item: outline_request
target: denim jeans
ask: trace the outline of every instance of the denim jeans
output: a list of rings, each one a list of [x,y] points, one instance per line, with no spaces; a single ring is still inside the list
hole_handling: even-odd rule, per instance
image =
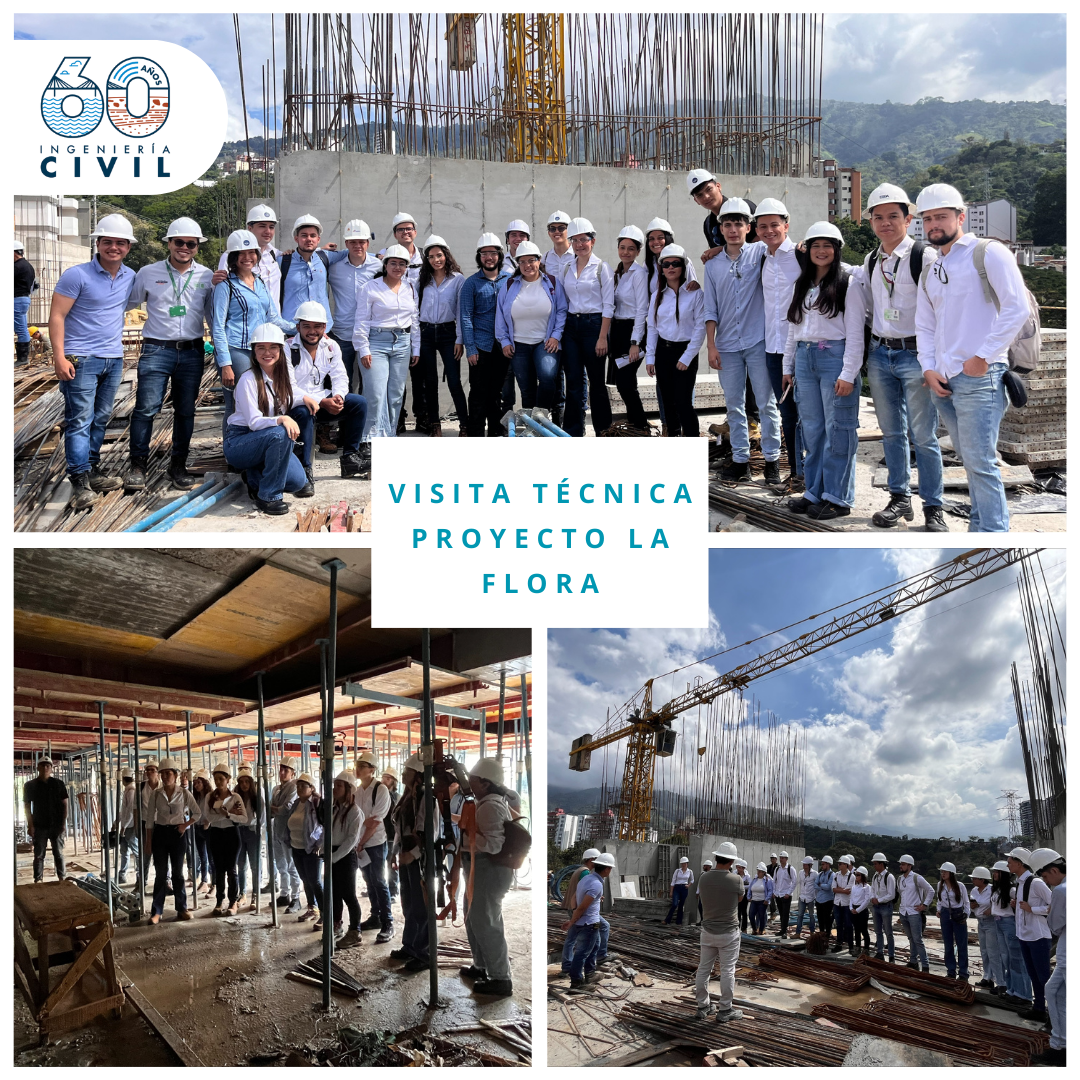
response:
[[[365,442],[376,437],[395,437],[411,358],[411,339],[408,329],[384,328],[372,328],[369,337],[371,365],[363,374],[368,409],[363,438]]]
[[[27,316],[31,302],[31,297],[14,297],[14,333],[19,343],[27,343],[31,340],[29,334]]]
[[[423,889],[423,880],[419,860],[415,860],[406,865],[400,865],[401,898],[404,920],[402,935],[402,947],[409,956],[426,962],[430,959],[427,914]]]
[[[766,364],[780,418],[784,442],[787,452],[789,472],[795,476],[802,476],[802,449],[798,426],[798,410],[793,389],[782,402],[784,395],[782,382],[783,376],[783,353],[766,353]]]
[[[804,914],[808,914],[809,932],[814,934],[816,925],[814,904],[813,901],[808,901],[800,899],[798,903],[797,916],[795,930],[796,937],[800,936],[803,922]]]
[[[116,393],[121,381],[123,364],[122,357],[91,356],[69,357],[75,365],[75,378],[59,383],[65,404],[64,446],[68,473],[73,476],[88,472],[98,463],[105,431],[112,412]]]
[[[195,409],[205,362],[203,348],[179,350],[144,343],[138,365],[138,380],[135,406],[130,423],[130,452],[133,457],[148,457],[154,419],[161,410],[170,378],[172,382],[173,427],[171,455],[186,460],[194,427]]]
[[[943,494],[941,453],[936,434],[938,415],[931,399],[934,395],[924,384],[922,368],[914,351],[890,349],[879,343],[869,354],[868,365],[869,382],[877,420],[883,435],[884,452],[888,471],[888,487],[891,494],[910,495],[910,466],[909,433],[915,449],[920,497],[925,507],[941,507]]]
[[[1006,982],[1003,968],[1001,964],[1000,945],[995,923],[992,916],[977,918],[979,947],[984,978],[989,980],[996,986],[1005,986]]]
[[[251,369],[253,361],[251,349],[243,349],[229,346],[231,365],[234,376],[233,388],[223,387],[224,410],[222,423],[223,439],[227,433],[227,425],[228,417],[235,411],[234,396],[234,388],[242,373]]]
[[[699,1008],[706,1008],[710,1002],[708,987],[714,966],[719,960],[720,968],[719,980],[720,984],[719,1008],[722,1013],[731,1010],[735,986],[735,974],[741,947],[741,936],[738,929],[722,934],[712,934],[702,929],[699,942],[700,957],[695,979],[695,1001]]]
[[[283,818],[273,823],[273,860],[277,875],[277,895],[292,898],[299,898],[301,884],[299,875],[293,859],[286,814]]]
[[[35,827],[35,833],[33,839],[33,862],[34,882],[41,882],[44,877],[44,863],[47,845],[51,845],[55,872],[58,880],[63,880],[65,876],[65,864],[64,855],[65,833],[62,828],[54,829],[43,827]]]
[[[119,872],[121,877],[126,875],[130,859],[134,865],[137,881],[139,877],[139,866],[137,828],[132,826],[119,835],[120,861]]]
[[[595,350],[602,324],[601,313],[568,314],[562,341],[562,357],[566,380],[566,404],[563,428],[572,437],[583,437],[585,432],[586,396],[589,400],[593,429],[596,434],[611,427],[611,407],[606,385],[606,356],[597,356]]]
[[[851,908],[847,905],[834,904],[834,912],[837,930],[836,944],[853,946],[853,924]]]
[[[255,430],[229,425],[224,446],[227,462],[236,468],[247,471],[249,482],[258,489],[260,499],[271,503],[280,499],[283,492],[298,491],[307,484],[307,478],[301,463],[293,451],[293,443],[282,425]]]
[[[1058,956],[1054,971],[1045,987],[1046,1007],[1050,1017],[1052,1030],[1050,1040],[1050,1048],[1055,1049],[1066,1049],[1066,965],[1064,957]]]
[[[485,438],[485,427],[487,437],[498,437],[505,433],[501,425],[503,385],[511,363],[504,355],[496,341],[492,351],[480,350],[477,355],[477,362],[469,367],[468,431],[469,437]]]
[[[688,885],[672,885],[671,900],[668,913],[664,921],[666,924],[670,924],[674,915],[677,924],[681,925],[683,921],[684,907],[688,894]]]
[[[392,926],[393,919],[388,886],[386,879],[387,863],[387,844],[385,842],[364,848],[371,861],[361,869],[368,891],[368,897],[372,907],[372,915],[380,919],[380,929],[386,929]]]
[[[300,429],[300,457],[305,468],[311,468],[315,442],[315,425],[318,418],[336,418],[338,422],[338,440],[344,454],[354,454],[358,452],[366,420],[367,404],[365,397],[350,393],[345,396],[342,410],[335,415],[321,409],[314,416],[304,404],[290,411],[289,415],[296,421]]]
[[[781,453],[780,417],[767,365],[764,339],[751,348],[731,351],[721,351],[721,368],[718,373],[719,381],[724,393],[734,463],[749,462],[750,444],[746,413],[746,381],[750,379],[758,406],[761,429],[761,447],[765,461],[777,461]]]
[[[894,961],[893,911],[895,906],[891,903],[880,903],[876,905],[871,905],[873,912],[875,932],[875,952],[878,957],[884,958],[884,950],[887,942],[888,958],[890,962]]]
[[[946,968],[949,977],[955,976],[959,967],[959,975],[961,979],[967,979],[969,973],[968,964],[968,929],[966,920],[961,923],[953,921],[949,916],[950,909],[946,909],[944,914],[939,915],[944,948]]]
[[[332,901],[335,926],[342,922],[343,908],[347,907],[349,912],[349,930],[359,931],[361,920],[360,905],[356,895],[356,876],[358,860],[354,849],[333,863],[331,868],[332,888]]]
[[[362,365],[356,364],[356,351],[351,339],[346,339],[338,336],[335,331],[327,335],[338,345],[348,378],[348,389],[350,393],[363,394]]]
[[[1020,943],[1015,934],[1015,917],[995,917],[995,923],[998,933],[1000,948],[1000,961],[1005,969],[1007,993],[1012,996],[1021,1000],[1031,1001],[1032,989],[1030,979],[1024,962]]]
[[[559,368],[559,353],[547,353],[545,341],[533,344],[514,342],[514,354],[510,361],[521,394],[522,408],[528,410],[538,406],[551,412],[557,395]]]
[[[909,942],[909,962],[913,964],[917,963],[922,967],[929,967],[928,959],[922,936],[922,919],[920,913],[916,912],[912,914],[900,914],[900,919],[906,931]]]
[[[475,859],[473,900],[466,899],[465,922],[467,937],[472,950],[473,963],[485,971],[489,979],[501,981],[509,980],[511,976],[508,949],[505,937],[502,909],[503,900],[513,883],[514,872],[512,868],[495,864],[487,854],[477,854]],[[463,868],[467,874],[470,867],[463,864]]]
[[[664,402],[664,411],[669,437],[690,437],[695,438],[699,436],[699,423],[693,403],[693,396],[698,368],[698,356],[694,357],[687,368],[681,372],[678,367],[686,350],[687,342],[669,342],[659,337],[653,359],[658,394]]]
[[[237,860],[238,882],[238,889],[239,895],[247,895],[247,884],[249,867],[251,872],[252,884],[251,894],[253,899],[261,885],[261,863],[260,838],[256,830],[240,825],[239,830],[240,844]]]
[[[859,388],[857,382],[849,396],[838,396],[833,389],[842,371],[845,346],[844,341],[816,342],[801,342],[797,344],[795,363],[795,390],[803,442],[807,452],[804,464],[805,498],[812,503],[827,501],[849,507],[853,504],[855,492],[855,459],[858,443]]]
[[[192,831],[195,837],[196,859],[198,866],[198,882],[211,882],[214,877],[213,861],[206,838],[206,830],[196,829]]]
[[[570,970],[571,981],[580,981],[595,968],[595,959],[599,945],[600,929],[600,922],[576,926],[571,929],[577,929],[575,940],[574,954]]]
[[[942,398],[934,394],[933,399],[941,419],[948,430],[955,450],[962,458],[968,480],[971,509],[968,532],[1009,532],[1009,518],[1004,489],[996,459],[1000,423],[1006,407],[1007,399],[1002,379],[1007,367],[1003,362],[989,365],[987,373],[981,376],[969,376],[962,372],[950,378],[951,396]]]
[[[1033,1009],[1042,1011],[1045,1007],[1045,987],[1050,977],[1050,952],[1051,938],[1043,938],[1032,941],[1019,941],[1023,959],[1033,988]]]
[[[317,907],[321,914],[323,905],[322,872],[322,857],[316,852],[308,852],[304,849],[292,847],[291,853],[300,878],[303,883],[308,907]]]
[[[749,905],[749,919],[751,930],[759,933],[763,933],[765,929],[767,921],[767,905],[765,901],[755,900],[751,899]]]

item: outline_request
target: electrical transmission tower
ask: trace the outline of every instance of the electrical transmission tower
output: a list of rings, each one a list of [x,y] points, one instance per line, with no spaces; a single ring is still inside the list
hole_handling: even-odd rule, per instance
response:
[[[1021,835],[1020,810],[1018,798],[1018,791],[1014,789],[1002,789],[1003,795],[997,801],[1003,803],[999,816],[1007,823],[1008,838],[1011,842]]]

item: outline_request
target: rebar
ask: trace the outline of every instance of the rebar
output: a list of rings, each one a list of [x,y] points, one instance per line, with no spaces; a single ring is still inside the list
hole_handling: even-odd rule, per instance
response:
[[[858,956],[855,962],[856,967],[866,971],[883,983],[965,1005],[973,1004],[975,1000],[974,989],[969,982],[953,980],[945,976],[931,974],[867,956]]]
[[[781,948],[773,948],[759,954],[757,961],[759,967],[782,972],[787,975],[849,993],[858,991],[869,983],[871,975],[866,972],[854,971],[850,965],[842,966],[833,961],[821,960]]]

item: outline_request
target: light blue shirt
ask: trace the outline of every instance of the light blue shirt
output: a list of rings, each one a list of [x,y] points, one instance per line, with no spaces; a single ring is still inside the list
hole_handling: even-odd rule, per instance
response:
[[[482,269],[466,279],[461,289],[459,303],[461,334],[466,356],[476,355],[480,351],[491,352],[495,347],[495,330],[498,293],[510,276],[505,270],[501,270],[495,280],[488,279]]]
[[[705,322],[716,322],[715,343],[720,353],[750,349],[765,339],[765,313],[761,277],[762,259],[767,251],[766,245],[760,241],[743,245],[736,260],[731,260],[725,249],[705,264]]]
[[[360,266],[353,266],[346,251],[327,252],[329,259],[329,280],[334,302],[333,314],[342,340],[351,342],[355,321],[357,291],[382,269],[382,260],[368,253]]]
[[[287,336],[296,333],[295,324],[283,319],[279,314],[261,278],[254,277],[254,288],[249,288],[234,274],[213,288],[212,337],[218,367],[232,366],[229,348],[251,349],[251,334],[262,324],[271,323],[279,327]]]
[[[815,901],[818,903],[826,903],[834,901],[833,885],[834,883],[834,872],[830,870],[828,871],[822,871],[817,874],[815,880]]]
[[[591,897],[590,905],[579,919],[575,925],[582,926],[598,923],[600,919],[600,900],[603,893],[603,879],[594,873],[590,872],[579,880],[576,897],[578,906],[583,902],[586,896]]]
[[[114,278],[103,268],[96,254],[90,261],[71,267],[60,276],[54,291],[75,301],[65,317],[64,336],[64,355],[77,357],[94,356],[113,358],[123,356],[123,321],[135,275],[133,269],[121,264]]]
[[[332,329],[334,322],[330,309],[327,287],[327,269],[317,249],[306,262],[298,251],[292,252],[287,274],[283,282],[284,290],[280,316],[291,321],[299,304],[309,301],[320,303],[327,313],[326,326],[327,333]],[[334,255],[341,257],[345,253],[324,251],[328,265]],[[284,267],[284,255],[278,258],[279,267]]]
[[[202,338],[211,305],[212,285],[212,272],[206,267],[196,263],[182,273],[165,260],[144,266],[137,272],[127,302],[128,308],[134,308],[146,303],[147,319],[143,327],[143,337],[169,341],[190,341]],[[187,309],[182,316],[168,314],[174,306]]]

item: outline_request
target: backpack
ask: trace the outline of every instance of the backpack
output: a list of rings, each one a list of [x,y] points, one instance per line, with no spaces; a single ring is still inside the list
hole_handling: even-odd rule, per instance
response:
[[[279,295],[279,311],[284,302],[285,286],[292,258],[292,252],[282,255]],[[328,273],[329,265],[328,254],[322,248],[316,248],[316,252]]]
[[[918,286],[922,275],[924,251],[927,245],[925,241],[915,241],[910,252],[909,266],[913,282]],[[878,257],[879,247],[876,247],[867,257],[865,264],[867,271],[867,281],[871,282]]]
[[[293,344],[290,350],[292,367],[297,368],[302,359],[300,346]],[[333,387],[331,377],[328,372],[323,380],[322,389],[327,389],[332,391]]]
[[[531,836],[527,829],[516,821],[508,820],[504,822],[504,842],[500,851],[496,854],[489,855],[490,861],[496,865],[508,867],[516,870],[522,867],[531,847]]]

